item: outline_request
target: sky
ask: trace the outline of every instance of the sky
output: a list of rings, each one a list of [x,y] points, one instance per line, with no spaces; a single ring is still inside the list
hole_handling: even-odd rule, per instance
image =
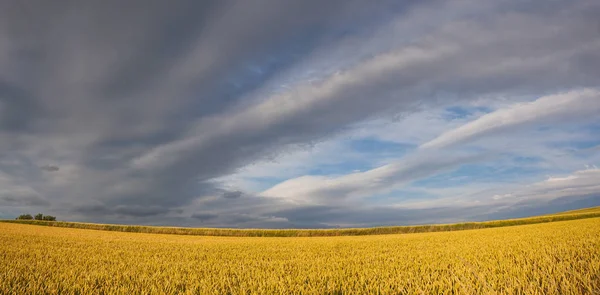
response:
[[[600,1],[590,0],[447,0],[443,1],[351,0],[231,0],[31,1],[5,0],[0,2],[0,218],[14,218],[20,214],[41,212],[72,221],[212,227],[273,228],[327,228],[459,222],[519,217],[600,205]]]

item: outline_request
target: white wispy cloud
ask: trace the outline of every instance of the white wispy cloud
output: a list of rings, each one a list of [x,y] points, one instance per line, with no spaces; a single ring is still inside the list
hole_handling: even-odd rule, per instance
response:
[[[586,120],[594,114],[600,112],[600,92],[594,89],[585,89],[542,97],[532,102],[517,103],[505,108],[497,110],[465,124],[445,132],[437,138],[422,145],[419,150],[409,155],[405,158],[369,171],[352,173],[340,176],[315,176],[307,175],[285,181],[261,193],[263,196],[283,198],[297,202],[320,203],[336,202],[342,200],[346,201],[387,191],[388,192],[416,180],[429,177],[441,172],[450,171],[462,165],[482,159],[482,155],[478,153],[471,153],[467,156],[457,156],[451,153],[435,150],[450,145],[458,145],[466,143],[473,138],[507,129],[512,130],[520,126],[527,125],[535,126],[547,122],[555,122]],[[529,148],[538,148],[533,146]]]
[[[478,119],[468,123],[460,127],[444,133],[432,140],[421,145],[421,149],[436,148],[441,148],[461,143],[496,132],[518,128],[522,127],[528,124],[550,122],[563,122],[566,120],[578,119],[582,117],[597,115],[600,111],[600,91],[593,89],[583,89],[557,94],[542,97],[532,102],[524,103],[519,103],[504,109],[500,109],[488,114],[482,116]]]
[[[511,207],[523,203],[539,202],[541,204],[545,204],[553,200],[561,198],[568,198],[591,197],[600,198],[600,169],[596,168],[583,169],[559,176],[549,176],[545,180],[526,183],[492,184],[468,184],[461,187],[444,188],[438,189],[414,188],[418,190],[422,190],[435,193],[439,197],[426,200],[418,200],[407,202],[400,202],[392,206],[399,208],[405,208],[420,209],[442,207],[489,206],[499,208]]]
[[[511,193],[512,197],[519,199],[551,199],[568,196],[597,195],[600,199],[600,169],[596,168],[590,168],[588,169],[576,171],[569,175],[565,176],[558,176],[550,177],[545,180],[531,185]]]
[[[287,180],[261,193],[260,196],[279,198],[300,203],[328,204],[332,203],[349,202],[376,194],[392,190],[402,185],[446,171],[451,170],[462,164],[482,159],[481,155],[455,155],[417,154],[380,167],[362,172],[357,172],[340,176],[313,176],[309,175]]]

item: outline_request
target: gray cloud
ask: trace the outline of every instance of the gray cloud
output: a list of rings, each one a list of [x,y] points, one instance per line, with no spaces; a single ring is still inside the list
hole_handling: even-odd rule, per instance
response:
[[[135,206],[128,206],[121,205],[114,207],[114,212],[118,214],[130,216],[152,216],[164,214],[170,211],[169,209],[162,206],[141,206],[143,205]]]
[[[585,195],[581,196],[575,195],[566,197],[562,197],[546,201],[539,202],[523,201],[511,206],[494,209],[482,214],[477,214],[472,217],[478,220],[503,219],[510,218],[519,218],[537,215],[549,214],[553,213],[582,208],[600,206],[600,195],[597,194],[593,195]]]
[[[31,122],[30,118],[40,113],[40,108],[36,103],[35,98],[28,93],[26,89],[15,85],[11,85],[10,83],[0,80],[0,129],[4,131],[13,133],[18,132],[26,132]]]
[[[195,213],[191,215],[191,217],[200,221],[203,222],[211,220],[217,218],[218,216],[217,214],[207,213]]]
[[[119,218],[122,217],[142,217],[159,216],[163,217],[171,212],[179,213],[183,212],[179,209],[174,209],[162,206],[132,205],[126,205],[108,206],[98,203],[94,204],[88,204],[67,208],[67,213],[69,212],[77,214],[82,214],[95,217],[102,216],[110,216]]]
[[[137,217],[160,216],[165,219],[196,200],[219,194],[229,201],[244,200],[248,206],[218,217],[223,223],[254,224],[285,221],[253,211],[271,204],[259,198],[240,198],[242,192],[224,192],[212,180],[295,145],[321,140],[359,121],[381,114],[407,112],[425,106],[497,93],[524,94],[595,85],[599,77],[600,45],[597,36],[599,6],[588,1],[561,1],[537,10],[515,1],[501,1],[502,12],[492,10],[480,16],[430,24],[414,11],[437,11],[436,1],[413,1],[400,5],[391,0],[368,4],[362,1],[256,1],[215,1],[144,1],[40,2],[28,5],[20,1],[3,1],[0,6],[0,157],[27,159],[29,163],[54,163],[62,169],[40,176],[30,164],[22,167],[2,167],[4,172],[20,182],[28,182],[47,199],[72,206],[73,214],[93,213]],[[311,52],[320,52],[389,25],[395,18],[405,18],[405,23],[423,23],[425,34],[383,52],[374,49],[372,57],[338,67],[337,73],[310,84],[300,79],[287,90],[270,91],[261,87],[276,82],[280,74],[293,72],[297,65],[312,59]],[[446,5],[457,11],[479,5],[477,1],[453,1]],[[397,38],[393,29],[386,29],[388,39]]]
[[[148,148],[177,139],[191,118],[206,116],[226,109],[240,98],[238,93],[230,93],[228,89],[236,88],[225,77],[240,76],[240,80],[265,79],[249,73],[244,63],[251,61],[261,65],[272,56],[271,50],[282,51],[290,43],[309,51],[324,34],[336,34],[337,26],[364,18],[375,10],[385,10],[374,6],[360,9],[360,1],[330,1],[326,4],[309,1],[285,4],[267,0],[254,2],[240,1],[228,3],[204,1],[181,1],[173,5],[160,2],[130,2],[127,6],[116,2],[60,3],[53,5],[24,5],[20,3],[4,3],[2,18],[6,25],[0,34],[11,46],[0,53],[3,62],[20,71],[23,75],[13,75],[6,87],[9,97],[3,98],[3,110],[28,124],[40,137],[15,143],[28,148],[50,140],[72,152],[71,164],[85,167],[71,187],[73,198],[94,191],[94,197],[111,206],[147,199],[148,203],[168,206],[183,204],[211,186],[205,182],[206,189],[195,188],[192,179],[197,173],[202,181],[236,168],[247,154],[255,155],[265,147],[257,146],[243,153],[235,141],[220,143],[207,151],[199,151],[197,159],[203,165],[197,166],[188,159],[180,159],[185,164],[158,171],[132,171],[123,164]],[[272,72],[287,66],[301,55],[285,56],[262,72]],[[110,185],[120,186],[116,193],[102,193]],[[31,57],[20,59],[14,57],[32,51]],[[29,100],[21,99],[26,95],[22,85],[27,85]],[[16,125],[12,120],[6,124]]]
[[[0,192],[0,206],[34,206],[32,207],[46,206],[50,205],[49,201],[38,195],[34,193],[30,192],[17,191],[11,192]]]
[[[243,194],[243,192],[239,191],[227,191],[222,194],[223,197],[229,199],[233,199],[240,198]]]
[[[45,166],[41,166],[40,169],[44,171],[51,172],[59,171],[61,169],[57,166],[49,165],[43,165]]]
[[[451,206],[441,205],[428,208],[417,209],[407,208],[396,208],[388,206],[368,206],[370,205],[348,207],[332,206],[301,206],[269,212],[273,216],[285,218],[289,227],[301,228],[320,227],[365,227],[386,225],[448,223],[471,221],[481,221],[493,219],[517,218],[535,215],[547,214],[585,207],[600,206],[600,199],[599,195],[587,195],[585,196],[569,196],[546,200],[523,200],[514,204],[499,207],[494,204],[480,204],[474,203],[468,206]]]
[[[540,214],[547,214],[585,207],[600,206],[600,199],[598,195],[587,195],[583,196],[570,196],[543,200],[522,200],[517,203],[499,207],[495,204],[480,204],[474,203],[468,206],[452,206],[442,205],[419,209],[364,205],[351,207],[330,205],[303,205],[291,206],[277,202],[270,202],[270,208],[264,208],[256,211],[261,215],[235,214],[206,213],[208,218],[201,218],[203,223],[195,225],[207,225],[221,227],[235,226],[239,227],[290,228],[321,228],[344,227],[364,227],[392,225],[405,225],[459,222],[509,218],[517,218]],[[227,212],[216,207],[213,212]]]

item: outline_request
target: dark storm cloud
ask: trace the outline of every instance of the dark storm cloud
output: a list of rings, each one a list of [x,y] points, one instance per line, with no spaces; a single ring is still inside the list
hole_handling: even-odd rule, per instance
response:
[[[300,86],[287,93],[252,97],[252,92],[309,57],[316,49],[335,47],[338,40],[376,27],[390,18],[402,18],[415,8],[432,9],[430,1],[374,1],[256,1],[41,1],[37,2],[7,1],[0,2],[0,156],[28,158],[33,163],[55,162],[58,168],[44,177],[10,174],[22,182],[30,182],[49,199],[64,201],[78,214],[117,215],[134,217],[167,216],[202,196],[220,195],[228,201],[240,200],[264,207],[271,201],[242,197],[242,191],[224,191],[211,180],[297,144],[317,141],[356,122],[389,110],[409,111],[425,103],[438,103],[440,91],[465,99],[496,92],[519,93],[548,88],[587,86],[598,82],[598,68],[590,66],[599,60],[597,38],[599,21],[594,15],[599,6],[583,1],[564,1],[542,10],[528,10],[510,0],[501,3],[508,14],[490,15],[486,20],[470,19],[439,28],[430,35],[384,55],[374,57],[320,82],[314,87]],[[250,205],[213,218],[227,224],[283,224],[370,223],[358,213],[349,218],[331,208],[281,212],[281,216],[255,213]],[[407,212],[407,221],[418,216]],[[383,210],[380,216],[393,216]]]
[[[358,19],[368,26],[373,13],[391,8],[403,9],[391,1],[381,1],[382,7],[364,5],[357,1],[305,1],[287,2],[261,0],[257,1],[176,1],[172,3],[161,1],[111,1],[36,3],[6,1],[2,3],[2,38],[8,46],[1,48],[0,60],[10,80],[2,83],[2,130],[29,128],[41,137],[20,144],[27,146],[42,145],[47,141],[58,142],[78,157],[74,164],[85,168],[69,191],[75,199],[87,194],[108,206],[143,204],[178,207],[212,187],[204,181],[233,170],[265,152],[265,145],[258,141],[242,148],[233,137],[209,144],[209,149],[195,154],[192,161],[184,155],[177,164],[157,171],[131,171],[127,166],[128,162],[150,148],[175,140],[183,135],[193,119],[223,111],[236,102],[244,92],[256,87],[276,72],[287,67],[309,52],[324,36],[332,35]],[[261,66],[260,74],[247,70],[249,63]],[[114,184],[122,188],[113,193],[105,191]],[[237,77],[236,86],[229,82],[231,77]]]

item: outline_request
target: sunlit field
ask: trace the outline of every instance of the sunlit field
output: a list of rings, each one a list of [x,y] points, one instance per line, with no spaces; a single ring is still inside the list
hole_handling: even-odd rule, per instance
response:
[[[5,294],[600,294],[600,217],[575,220],[493,228],[445,232],[333,237],[213,237],[117,232],[5,223],[0,223],[0,293]]]

